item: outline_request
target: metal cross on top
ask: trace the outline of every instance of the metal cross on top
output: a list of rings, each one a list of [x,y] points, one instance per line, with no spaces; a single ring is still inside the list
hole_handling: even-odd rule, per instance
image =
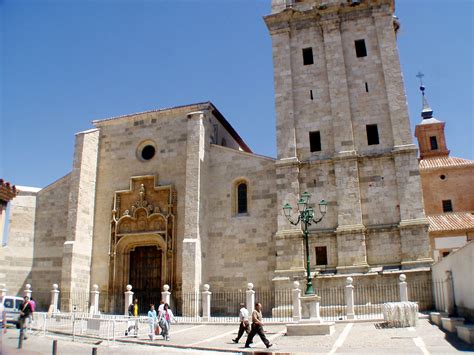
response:
[[[420,85],[423,86],[423,83],[422,78],[425,76],[420,70],[416,76],[418,79],[419,77],[420,83]]]

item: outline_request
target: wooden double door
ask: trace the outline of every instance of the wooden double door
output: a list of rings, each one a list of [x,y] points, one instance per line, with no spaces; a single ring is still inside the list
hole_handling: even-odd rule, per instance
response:
[[[143,246],[139,247],[135,247],[130,253],[129,283],[133,286],[134,298],[137,298],[139,303],[139,310],[140,314],[146,313],[149,309],[150,304],[155,304],[155,309],[157,309],[161,298],[162,276],[162,250],[157,246]]]

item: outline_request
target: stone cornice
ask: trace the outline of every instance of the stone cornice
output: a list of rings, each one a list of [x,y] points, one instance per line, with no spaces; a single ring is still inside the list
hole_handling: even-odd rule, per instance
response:
[[[322,26],[324,30],[338,29],[340,21],[353,20],[359,18],[367,18],[368,14],[375,17],[380,16],[391,16],[394,11],[394,0],[369,0],[354,6],[348,3],[314,5],[308,9],[307,5],[303,8],[299,9],[298,4],[287,8],[280,12],[265,16],[264,20],[271,33],[274,34],[283,29],[293,26],[300,28],[315,26],[317,24]]]

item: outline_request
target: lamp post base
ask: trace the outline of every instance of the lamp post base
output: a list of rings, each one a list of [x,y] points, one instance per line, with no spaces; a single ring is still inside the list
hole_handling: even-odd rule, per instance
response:
[[[329,335],[334,333],[334,322],[324,322],[320,316],[320,297],[316,295],[305,295],[299,297],[301,302],[302,314],[302,318],[299,322],[291,324],[287,324],[287,336],[293,336],[318,335]]]

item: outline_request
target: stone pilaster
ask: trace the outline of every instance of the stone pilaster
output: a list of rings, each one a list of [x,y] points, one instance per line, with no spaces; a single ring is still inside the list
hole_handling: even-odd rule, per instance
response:
[[[382,67],[389,111],[395,147],[407,145],[412,143],[407,105],[407,99],[405,93],[397,47],[396,36],[393,26],[393,18],[391,13],[384,8],[373,10],[373,15]]]
[[[202,260],[200,228],[200,207],[202,176],[202,162],[204,158],[205,140],[205,130],[204,126],[205,112],[203,111],[193,112],[188,114],[187,130],[186,177],[184,203],[184,236],[182,254],[182,290],[185,292],[199,291],[202,275]]]
[[[336,156],[340,153],[350,151],[354,151],[354,141],[350,107],[349,94],[347,79],[347,74],[345,68],[343,47],[340,30],[340,24],[339,20],[323,21],[322,26],[327,73],[333,126],[333,131],[336,133],[334,137],[334,145]]]
[[[428,229],[429,223],[424,214],[422,196],[421,183],[415,145],[404,146],[394,150],[394,157],[396,176],[400,213],[400,221],[399,226],[400,230],[401,250],[401,263],[404,269],[422,266],[429,266],[433,261],[430,255],[430,251]]]
[[[63,250],[63,259],[61,275],[61,291],[62,298],[61,307],[63,311],[69,311],[71,306],[71,292],[78,292],[89,293],[91,256],[92,250],[93,230],[97,167],[98,161],[99,130],[94,129],[76,134],[75,152],[72,172],[68,206],[67,232]]]
[[[278,159],[292,158],[296,156],[296,137],[294,115],[293,80],[291,38],[290,27],[283,27],[271,31],[272,37],[274,75],[275,95],[275,103],[277,127],[276,126],[277,136],[277,155]]]

